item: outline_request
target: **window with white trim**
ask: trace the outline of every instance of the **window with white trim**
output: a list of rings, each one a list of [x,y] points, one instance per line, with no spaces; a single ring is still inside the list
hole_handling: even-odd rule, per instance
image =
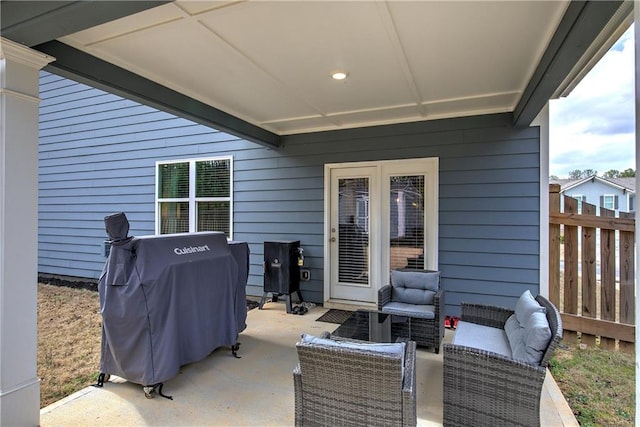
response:
[[[618,209],[617,202],[617,196],[615,195],[604,195],[602,196],[601,197],[601,207],[612,210],[614,210]]]
[[[232,238],[233,213],[232,208],[232,157],[216,157],[212,158],[156,162],[156,234],[162,234],[207,231],[223,231],[228,238]]]

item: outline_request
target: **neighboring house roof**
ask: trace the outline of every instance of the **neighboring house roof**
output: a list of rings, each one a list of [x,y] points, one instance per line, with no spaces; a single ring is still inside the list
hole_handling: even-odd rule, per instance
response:
[[[566,190],[568,186],[572,186],[573,183],[583,180],[565,179],[550,179],[549,182],[551,184],[556,184],[560,185],[561,189],[561,191],[565,191]]]
[[[635,194],[636,181],[636,177],[626,178],[605,178],[594,175],[586,178],[578,179],[566,179],[550,180],[550,184],[559,184],[561,187],[561,193],[565,192],[581,185],[589,181],[597,181]]]
[[[628,191],[635,193],[636,185],[636,179],[635,177],[631,177],[629,178],[608,178],[604,179],[608,181],[617,185],[622,188],[626,189]]]

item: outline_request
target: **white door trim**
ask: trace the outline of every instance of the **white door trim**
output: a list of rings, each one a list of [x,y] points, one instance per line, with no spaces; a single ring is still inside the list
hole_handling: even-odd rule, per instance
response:
[[[378,168],[380,178],[384,181],[388,181],[388,177],[399,174],[407,175],[414,174],[425,174],[425,210],[426,220],[424,233],[425,237],[426,268],[438,270],[438,251],[439,171],[439,158],[415,158],[411,159],[337,163],[324,164],[324,172],[324,276],[323,301],[325,306],[331,306],[350,303],[347,301],[331,300],[331,250],[330,246],[331,232],[331,181],[332,169],[345,168],[374,167]],[[376,277],[377,286],[382,286],[380,272],[389,270],[389,256],[382,256],[382,267],[376,272],[372,271],[372,278]],[[388,233],[388,212],[385,212],[379,224],[372,228],[372,232],[383,233]],[[389,189],[387,183],[380,183],[382,196],[387,198],[380,201],[383,206],[389,202]],[[361,306],[373,305],[360,303]]]

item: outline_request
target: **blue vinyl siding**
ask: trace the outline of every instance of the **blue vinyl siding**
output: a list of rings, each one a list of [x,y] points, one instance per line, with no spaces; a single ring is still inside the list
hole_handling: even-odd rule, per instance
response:
[[[516,129],[510,126],[510,115],[504,114],[348,130],[286,137],[284,151],[292,155],[285,161],[295,163],[307,162],[310,168],[325,163],[427,157],[439,157],[439,262],[449,313],[457,313],[460,302],[498,302],[513,307],[516,297],[526,289],[538,292],[539,282],[539,128]]]
[[[311,280],[301,284],[305,299],[322,302],[324,254],[324,163],[439,157],[439,265],[447,295],[448,313],[457,313],[460,301],[501,302],[511,306],[523,289],[539,290],[539,128],[513,128],[510,113],[287,136],[281,150],[267,148],[44,72],[41,79],[40,151],[39,272],[98,278],[103,265],[104,215],[124,210],[131,221],[131,235],[154,234],[155,161],[232,155],[234,172],[234,239],[249,242],[251,251],[248,295],[261,295],[263,242],[267,240],[300,240],[305,252],[305,267],[311,270]]]

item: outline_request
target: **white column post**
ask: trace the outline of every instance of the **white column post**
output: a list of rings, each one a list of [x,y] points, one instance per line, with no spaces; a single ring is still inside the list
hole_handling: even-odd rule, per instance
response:
[[[638,286],[638,275],[640,272],[640,259],[637,252],[640,247],[640,209],[636,206],[635,227],[635,249],[636,253],[635,278],[635,380],[636,424],[640,418],[640,332],[640,290]],[[635,42],[635,126],[636,132],[635,136],[636,172],[636,188],[640,188],[640,176],[638,173],[638,165],[640,165],[640,1],[634,0],[634,18],[635,26],[634,30]],[[637,196],[636,203],[640,200]]]
[[[539,222],[540,226],[539,265],[539,293],[549,298],[549,158],[550,136],[550,121],[549,104],[548,102],[533,122],[533,125],[538,125],[540,133],[540,157],[539,161],[540,169],[540,215]]]
[[[0,37],[0,425],[39,425],[40,394],[39,381],[37,377],[37,244],[38,140],[39,70],[54,58]]]

